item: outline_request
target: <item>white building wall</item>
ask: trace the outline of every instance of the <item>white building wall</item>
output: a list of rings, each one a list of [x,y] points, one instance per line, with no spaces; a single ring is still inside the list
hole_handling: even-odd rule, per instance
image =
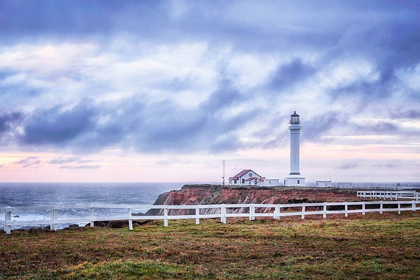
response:
[[[279,186],[280,184],[280,179],[265,179],[264,182],[263,181],[261,185],[264,186]]]
[[[296,175],[300,174],[300,132],[301,126],[300,126],[296,124],[291,124],[289,128],[290,130],[290,154],[291,152],[290,161],[290,174],[292,175],[296,174]]]
[[[248,179],[252,177],[258,177],[257,184],[259,184],[259,179],[262,177],[260,176],[254,172],[252,171],[250,171],[248,172],[241,176],[239,182],[240,180],[239,185],[255,185],[255,181],[254,180],[250,181],[245,181]]]

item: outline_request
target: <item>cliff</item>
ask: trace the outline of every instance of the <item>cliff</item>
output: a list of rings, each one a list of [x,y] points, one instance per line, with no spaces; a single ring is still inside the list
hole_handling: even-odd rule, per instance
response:
[[[214,185],[184,185],[181,190],[175,190],[161,194],[154,204],[157,205],[198,205],[221,204],[275,204],[298,203],[332,202],[347,201],[358,201],[356,194],[356,190],[341,189],[333,188],[315,188],[303,187],[299,188],[293,187],[237,187]],[[179,210],[176,214],[193,214],[194,210]],[[203,209],[201,213],[211,213],[216,209]],[[151,210],[148,214],[161,214],[161,211]],[[243,212],[244,209],[239,208],[234,210],[236,212]]]

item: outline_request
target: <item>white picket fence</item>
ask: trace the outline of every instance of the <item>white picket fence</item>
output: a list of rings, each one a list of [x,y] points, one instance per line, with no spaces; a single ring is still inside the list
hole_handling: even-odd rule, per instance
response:
[[[404,199],[416,200],[416,201],[420,200],[420,194],[419,192],[411,191],[386,191],[376,190],[374,191],[357,191],[357,197],[367,198],[374,199],[389,199],[393,200]]]
[[[4,221],[0,221],[0,228],[3,228],[7,234],[10,234],[13,227],[43,225],[50,225],[50,230],[57,230],[57,224],[89,224],[93,228],[94,222],[127,220],[129,224],[129,230],[133,230],[133,221],[138,220],[164,220],[164,226],[168,226],[168,220],[191,219],[195,219],[197,225],[200,223],[200,219],[213,218],[220,218],[221,223],[226,223],[228,218],[248,218],[253,221],[257,217],[271,217],[275,219],[290,216],[301,216],[302,219],[309,215],[323,215],[324,218],[331,214],[344,214],[347,218],[349,214],[360,213],[365,214],[371,212],[377,212],[382,213],[386,211],[398,211],[399,215],[403,211],[415,211],[420,210],[420,201],[384,201],[350,202],[312,203],[290,204],[231,204],[209,205],[103,205],[83,205],[63,206],[41,207],[6,207],[1,209],[4,213]],[[50,213],[50,220],[19,221],[12,219],[14,213],[28,211],[38,211],[47,209]],[[66,209],[89,209],[89,215],[84,217],[76,218],[58,218],[58,211]],[[126,215],[110,216],[95,216],[95,208],[108,209],[125,209]],[[144,210],[150,209],[163,210],[162,215],[133,215],[133,211]],[[194,210],[195,214],[187,215],[180,215],[176,214],[175,210]],[[204,209],[216,209],[214,214],[199,213]],[[234,211],[240,208],[245,208],[241,213],[235,213]],[[391,209],[386,205],[395,205]],[[338,211],[337,208],[343,208]]]

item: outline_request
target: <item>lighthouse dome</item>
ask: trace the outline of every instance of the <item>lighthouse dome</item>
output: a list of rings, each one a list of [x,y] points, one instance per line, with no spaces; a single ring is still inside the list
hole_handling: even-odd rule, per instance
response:
[[[299,116],[296,112],[295,110],[294,112],[291,116],[290,124],[300,124],[299,117]]]

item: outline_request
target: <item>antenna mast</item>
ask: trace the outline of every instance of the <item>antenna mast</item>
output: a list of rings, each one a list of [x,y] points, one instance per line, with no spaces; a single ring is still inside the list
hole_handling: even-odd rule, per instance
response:
[[[223,166],[223,177],[222,178],[223,182],[223,186],[225,186],[225,161],[227,160],[222,160]]]

